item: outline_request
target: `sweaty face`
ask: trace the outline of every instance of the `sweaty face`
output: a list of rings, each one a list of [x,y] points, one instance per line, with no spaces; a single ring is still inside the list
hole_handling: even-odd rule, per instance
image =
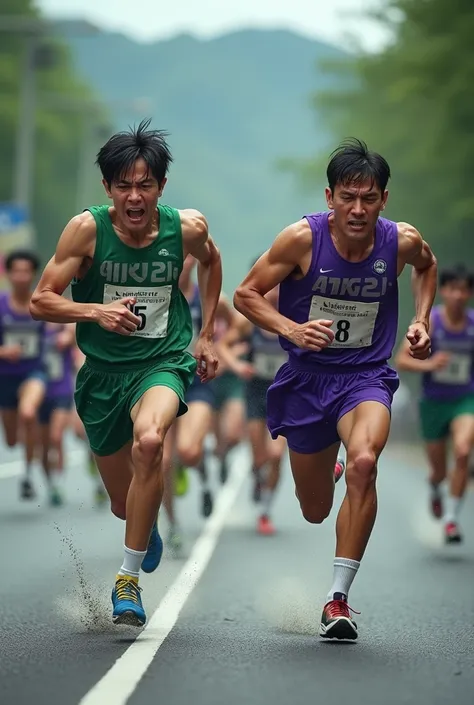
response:
[[[146,162],[142,159],[138,159],[131,170],[121,175],[118,180],[113,182],[110,187],[104,182],[104,186],[108,195],[113,201],[114,206],[120,219],[128,230],[138,232],[146,228],[152,221],[155,215],[158,199],[161,195],[166,182],[166,178],[160,185],[148,169]]]
[[[469,286],[468,282],[459,280],[461,281],[452,281],[447,283],[440,288],[440,294],[443,302],[448,312],[454,315],[459,315],[463,313],[467,307],[470,299],[473,293]]]
[[[365,239],[373,233],[380,211],[384,208],[388,195],[387,191],[381,192],[380,188],[373,181],[369,180],[361,183],[336,184],[333,195],[327,187],[326,194],[328,206],[334,213],[334,220],[337,230],[349,239],[356,241]]]
[[[18,259],[13,262],[10,271],[7,272],[7,276],[14,293],[24,294],[32,291],[35,275],[35,271],[31,263],[27,260],[22,260]]]

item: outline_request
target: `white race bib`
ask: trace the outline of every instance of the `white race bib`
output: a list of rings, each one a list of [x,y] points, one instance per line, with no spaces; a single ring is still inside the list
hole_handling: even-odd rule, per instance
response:
[[[53,350],[48,350],[45,356],[48,377],[52,382],[58,381],[62,379],[64,375],[64,362],[63,355],[59,351]]]
[[[376,320],[379,308],[379,302],[362,303],[363,302],[332,299],[322,296],[313,296],[310,309],[309,320],[325,319],[334,321],[331,329],[335,335],[334,341],[329,346],[333,348],[356,348],[369,347],[372,343],[372,339]]]
[[[165,338],[167,334],[168,319],[171,297],[172,285],[157,287],[131,287],[106,284],[104,290],[103,303],[107,304],[125,297],[133,297],[137,300],[131,312],[141,318],[141,322],[137,329],[132,336],[154,339],[159,338]]]
[[[433,371],[432,377],[435,382],[442,384],[465,385],[469,383],[471,378],[471,369],[472,357],[468,354],[450,354],[449,360],[445,368]]]
[[[259,352],[255,352],[253,364],[259,378],[267,380],[273,380],[278,370],[287,360],[287,356],[283,354],[275,354]]]
[[[39,356],[39,336],[38,332],[32,331],[5,331],[3,338],[3,346],[19,346],[22,348],[21,359],[32,359]]]

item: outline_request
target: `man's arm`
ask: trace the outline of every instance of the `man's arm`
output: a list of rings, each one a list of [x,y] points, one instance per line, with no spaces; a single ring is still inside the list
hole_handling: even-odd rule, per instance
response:
[[[248,338],[252,332],[253,326],[250,321],[240,314],[236,314],[232,324],[217,343],[216,346],[219,356],[227,367],[240,376],[243,370],[249,367],[248,363],[245,363],[237,357],[234,351],[236,344]]]
[[[300,221],[289,226],[279,234],[270,248],[258,260],[234,293],[234,307],[256,326],[290,339],[291,333],[296,324],[278,312],[272,304],[265,298],[266,294],[280,283],[300,266],[305,256],[311,251],[312,243],[312,236],[310,227],[307,221]]]
[[[394,366],[400,371],[415,372],[420,373],[429,372],[434,370],[437,356],[441,354],[444,359],[445,353],[438,353],[427,359],[417,359],[412,356],[410,352],[410,343],[408,339],[405,339],[400,346],[394,359]]]
[[[411,225],[404,223],[398,223],[399,261],[401,268],[406,264],[412,265],[412,286],[415,303],[415,315],[412,323],[419,322],[425,325],[426,329],[429,329],[430,313],[436,295],[437,285],[437,261],[428,243],[424,241],[420,233]]]
[[[222,281],[222,266],[220,253],[213,240],[208,233],[208,225],[204,216],[196,210],[183,210],[181,214],[184,256],[191,254],[198,262],[197,276],[202,308],[202,323],[201,336],[209,339],[213,339],[216,313],[221,293]]]
[[[85,258],[92,257],[96,234],[95,221],[90,213],[83,213],[75,217],[68,223],[59,240],[56,251],[46,266],[31,298],[30,311],[32,317],[38,320],[46,320],[61,323],[74,323],[80,321],[94,321],[94,314],[95,304],[84,304],[76,303],[62,295],[72,280],[79,272]]]
[[[183,239],[183,254],[185,258],[190,253],[198,262],[198,283],[202,309],[202,326],[200,334],[196,342],[194,355],[198,361],[198,367],[197,372],[203,382],[215,377],[218,365],[218,359],[213,347],[213,341],[216,312],[221,293],[222,281],[222,266],[220,254],[213,240],[209,235],[207,222],[202,214],[194,210],[181,211],[181,219]]]
[[[98,303],[76,303],[62,295],[74,277],[81,273],[81,267],[86,259],[93,259],[96,236],[96,226],[92,215],[87,211],[71,219],[60,238],[54,255],[46,266],[30,301],[30,313],[34,319],[50,321],[59,323],[96,322],[104,329],[124,335],[134,332],[140,323],[140,318],[132,313],[128,306],[136,301],[130,297],[106,305]]]

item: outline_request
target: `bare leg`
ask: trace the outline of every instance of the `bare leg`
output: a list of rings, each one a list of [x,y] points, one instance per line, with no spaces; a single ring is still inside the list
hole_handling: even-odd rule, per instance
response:
[[[185,466],[197,468],[200,475],[202,490],[202,515],[207,518],[212,512],[213,505],[211,492],[209,487],[207,470],[203,461],[204,449],[204,439],[212,428],[213,420],[213,409],[207,402],[201,401],[190,402],[186,416],[177,419],[177,456],[180,463]]]
[[[227,457],[229,452],[242,441],[245,433],[245,410],[243,400],[239,399],[229,399],[225,404],[218,416],[216,424],[217,430],[217,449],[216,454],[220,461],[220,481],[225,484],[228,474],[228,470]]]
[[[377,402],[368,401],[359,405],[340,420],[338,430],[347,450],[347,458],[346,477],[347,491],[339,513],[336,525],[337,542],[336,555],[359,561],[363,556],[376,518],[377,508],[376,480],[378,459],[387,441],[390,428],[390,412],[385,406]]]
[[[447,443],[445,439],[427,442],[425,448],[430,467],[429,480],[431,491],[431,511],[435,518],[440,518],[443,513],[443,499],[441,491],[442,484],[446,478],[447,470]]]
[[[446,539],[449,543],[459,542],[462,538],[457,525],[463,498],[465,494],[469,480],[469,460],[474,443],[474,415],[464,414],[452,420],[451,428],[455,465],[451,473],[449,495],[446,501],[446,507],[443,519],[445,525]]]

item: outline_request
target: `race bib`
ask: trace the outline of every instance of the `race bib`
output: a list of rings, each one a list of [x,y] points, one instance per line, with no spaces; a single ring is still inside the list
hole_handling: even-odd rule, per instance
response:
[[[168,320],[172,289],[172,285],[157,287],[148,287],[144,288],[136,287],[119,286],[111,284],[105,284],[104,289],[103,303],[107,304],[130,296],[137,300],[131,311],[140,318],[141,322],[136,331],[131,336],[153,339],[167,337]]]
[[[59,352],[55,350],[49,350],[45,356],[48,378],[52,381],[58,381],[62,379],[64,375],[64,362],[63,355]]]
[[[32,359],[39,356],[39,334],[34,331],[5,331],[3,338],[3,346],[19,346],[22,348],[21,359]]]
[[[471,379],[471,371],[472,357],[468,354],[450,354],[449,360],[445,368],[433,371],[432,377],[435,382],[442,384],[465,385],[469,383]]]
[[[278,370],[287,360],[287,356],[283,354],[274,354],[259,352],[257,352],[254,357],[253,365],[259,378],[267,380],[273,380]]]
[[[335,348],[358,348],[369,347],[372,343],[374,329],[379,307],[379,302],[373,302],[367,303],[326,298],[322,296],[313,296],[310,309],[309,320],[325,319],[334,321],[332,328],[335,337],[330,347]]]

